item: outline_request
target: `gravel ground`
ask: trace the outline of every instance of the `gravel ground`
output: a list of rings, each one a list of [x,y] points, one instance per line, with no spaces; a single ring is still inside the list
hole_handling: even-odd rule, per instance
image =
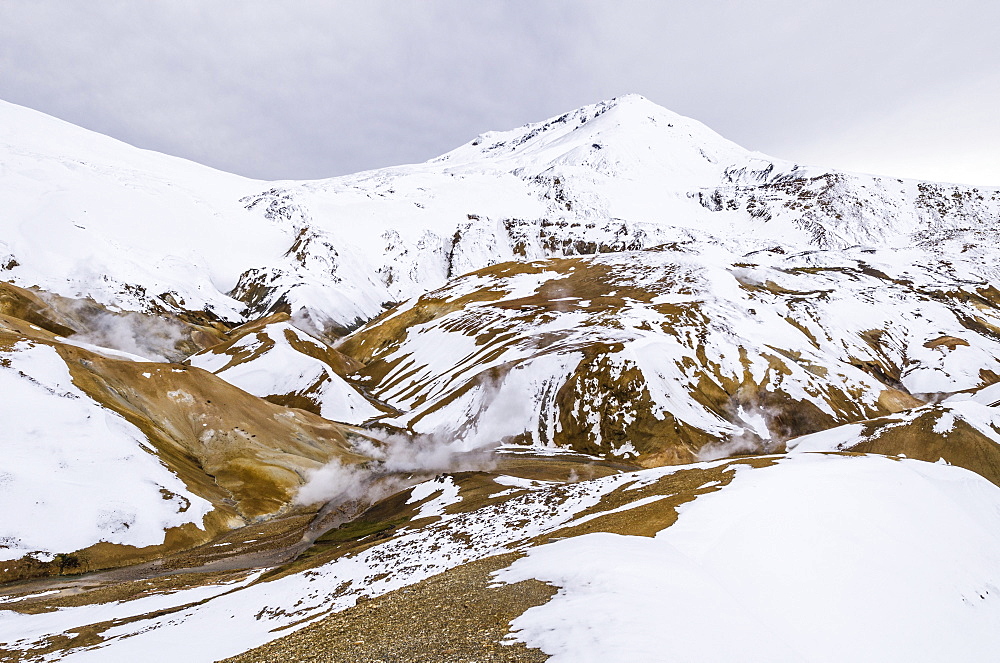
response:
[[[509,622],[529,608],[547,602],[557,589],[535,580],[493,588],[489,587],[492,572],[510,565],[519,555],[507,554],[466,564],[419,583],[370,600],[364,600],[351,609],[331,615],[300,631],[232,658],[224,663],[418,663],[532,663],[545,661],[549,657],[536,649],[529,649],[522,644],[499,644],[509,631]]]

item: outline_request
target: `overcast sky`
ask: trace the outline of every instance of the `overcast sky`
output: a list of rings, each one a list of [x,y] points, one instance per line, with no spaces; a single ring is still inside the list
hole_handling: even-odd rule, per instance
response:
[[[96,1],[0,0],[0,98],[34,108],[128,142],[257,178],[317,178],[432,158],[488,130],[507,129],[631,91],[701,121],[742,146],[787,159],[849,170],[1000,186],[1000,2],[970,1],[793,0],[646,2],[440,0],[403,1],[240,0]]]

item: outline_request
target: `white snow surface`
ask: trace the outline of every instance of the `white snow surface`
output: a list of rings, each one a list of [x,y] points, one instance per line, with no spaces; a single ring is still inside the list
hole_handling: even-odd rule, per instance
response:
[[[506,583],[535,578],[562,588],[548,604],[530,609],[512,623],[518,639],[551,655],[552,663],[688,661],[991,661],[1000,647],[1000,488],[961,468],[871,456],[850,459],[804,453],[759,470],[740,469],[730,485],[681,506],[678,522],[652,538],[593,533],[537,547],[497,576]]]
[[[386,302],[400,301],[443,285],[448,278],[506,260],[646,248],[667,243],[693,241],[724,244],[739,254],[781,246],[791,250],[896,247],[924,255],[970,255],[995,258],[996,223],[1000,218],[1000,191],[833,172],[804,167],[744,150],[697,122],[668,111],[636,95],[627,95],[505,132],[490,132],[430,162],[381,169],[318,181],[259,183],[178,159],[138,149],[12,104],[0,103],[0,209],[0,265],[14,281],[70,296],[88,296],[113,307],[143,311],[154,304],[191,310],[210,309],[230,321],[261,313],[283,300],[319,324],[342,328],[378,315]]]
[[[262,184],[167,155],[141,150],[19,106],[0,101],[0,206],[4,211],[0,226],[0,259],[5,255],[19,263],[9,272],[16,282],[68,296],[91,296],[99,302],[131,310],[144,310],[149,298],[173,291],[191,310],[211,306],[222,316],[236,317],[242,306],[226,296],[248,264],[256,264],[279,257],[289,243],[282,230],[243,209],[238,200],[260,188]],[[146,289],[143,296],[132,285]]]
[[[414,520],[431,517],[441,517],[445,515],[444,508],[462,501],[458,488],[451,476],[445,476],[441,481],[433,480],[424,482],[414,487],[411,491],[411,497],[407,500],[407,504],[424,501],[420,506],[418,513],[414,516]],[[431,499],[426,499],[433,495],[437,495]]]
[[[1000,373],[1000,342],[969,320],[1000,326],[995,309],[977,305],[978,289],[989,287],[989,267],[961,257],[915,264],[908,250],[825,250],[792,256],[764,253],[748,258],[711,244],[693,244],[678,250],[627,252],[580,258],[571,266],[538,262],[536,273],[471,274],[410,302],[376,325],[431,302],[456,302],[474,291],[494,292],[494,301],[473,302],[430,321],[411,325],[400,342],[383,346],[374,356],[394,367],[377,381],[366,383],[372,394],[405,413],[391,421],[422,433],[451,436],[470,449],[524,434],[537,446],[550,445],[560,425],[555,395],[582,365],[585,348],[606,347],[602,369],[610,379],[638,368],[649,413],[614,406],[626,426],[642,413],[662,419],[667,415],[722,440],[777,438],[768,427],[773,414],[767,408],[739,409],[726,418],[692,397],[703,375],[738,383],[750,380],[758,387],[813,406],[842,424],[884,414],[878,399],[894,385],[861,365],[898,365],[903,385],[913,392],[949,393],[981,387],[985,371]],[[572,404],[603,446],[598,431],[610,408],[582,397]],[[583,285],[592,300],[585,309],[569,275],[579,269],[598,275]],[[564,295],[538,304],[517,304],[543,291]],[[604,445],[607,452],[624,457],[631,450]],[[614,293],[627,288],[633,295],[616,301]],[[941,290],[957,294],[942,300]],[[962,343],[938,343],[950,337]],[[868,339],[878,338],[877,351]]]
[[[331,420],[359,425],[370,418],[383,414],[326,363],[294,348],[288,337],[321,348],[326,347],[323,342],[285,322],[276,322],[255,333],[248,334],[238,340],[227,353],[218,353],[208,349],[189,358],[190,364],[213,373],[231,384],[259,397],[278,395],[306,395],[317,403],[321,416]],[[236,360],[233,354],[247,354],[247,358]]]
[[[959,422],[964,423],[996,444],[1000,445],[1000,408],[983,403],[992,402],[997,392],[995,384],[972,394],[958,394],[939,403],[922,406],[862,423],[834,427],[826,430],[788,440],[786,444],[790,453],[817,452],[849,450],[870,437],[876,437],[888,430],[913,423],[917,419],[929,418],[932,432],[947,439]]]
[[[873,456],[850,457],[802,454],[780,458],[764,469],[734,462],[732,481],[681,506],[679,521],[653,538],[590,534],[536,547],[498,577],[506,583],[536,577],[563,588],[548,604],[533,608],[514,621],[517,637],[555,656],[554,661],[661,660],[823,660],[990,661],[1000,643],[996,626],[1000,611],[1000,488],[961,468]],[[101,644],[62,655],[65,661],[143,660],[208,662],[244,651],[303,627],[323,615],[352,606],[359,596],[376,597],[469,561],[523,547],[527,541],[570,523],[615,488],[636,488],[692,467],[715,467],[730,460],[621,474],[562,486],[537,486],[471,512],[449,514],[420,529],[401,528],[395,537],[312,570],[225,593],[205,587],[171,594],[170,605],[181,606],[217,594],[207,602],[110,628]],[[26,649],[58,633],[119,614],[142,615],[148,606],[132,601],[113,606],[81,606],[32,616],[0,611],[0,636]],[[417,499],[451,494],[445,483],[430,482],[413,489]],[[620,511],[659,500],[655,494],[622,506]]]
[[[10,351],[0,352],[0,418],[4,423],[0,431],[0,560],[18,559],[28,555],[48,561],[57,553],[71,553],[101,541],[140,547],[162,544],[166,529],[193,522],[200,527],[203,518],[212,508],[209,502],[195,495],[153,454],[143,433],[122,417],[102,407],[73,385],[66,365],[51,346],[21,341]]]
[[[87,623],[78,619],[86,613],[86,619],[96,621],[123,619],[161,610],[169,609],[204,600],[227,593],[256,579],[261,574],[257,571],[241,581],[223,583],[156,594],[128,601],[118,601],[88,606],[84,611],[64,608],[33,615],[23,614],[12,611],[0,611],[0,641],[15,648],[20,642],[29,643],[53,633],[63,633]],[[157,654],[150,652],[151,660],[156,660]]]

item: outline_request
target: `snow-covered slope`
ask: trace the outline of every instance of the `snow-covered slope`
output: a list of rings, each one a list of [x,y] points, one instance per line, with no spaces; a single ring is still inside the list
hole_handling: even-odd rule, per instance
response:
[[[556,118],[509,131],[488,133],[432,161],[310,182],[254,182],[127,146],[11,104],[0,104],[0,210],[0,262],[5,278],[67,296],[91,296],[102,303],[132,310],[205,310],[232,322],[283,309],[316,331],[339,331],[374,317],[387,304],[442,286],[448,278],[506,260],[638,249],[690,238],[726,243],[736,253],[778,245],[800,249],[923,244],[928,252],[977,250],[995,246],[1000,194],[994,190],[845,174],[800,166],[743,150],[700,124],[632,95],[585,107]]]
[[[384,521],[332,536],[327,551],[312,558],[295,573],[196,588],[111,605],[80,605],[34,614],[0,611],[0,638],[29,661],[54,651],[65,661],[124,660],[140,656],[149,661],[213,661],[284,636],[269,649],[248,652],[240,661],[278,660],[324,654],[327,647],[344,645],[359,658],[377,634],[347,620],[323,630],[329,612],[349,614],[401,603],[413,618],[402,627],[420,630],[429,618],[454,602],[459,610],[490,590],[497,610],[512,595],[455,579],[447,591],[421,603],[415,590],[437,577],[518,549],[528,556],[499,566],[498,584],[538,578],[562,588],[550,602],[523,611],[513,622],[514,636],[562,661],[636,660],[804,661],[883,660],[990,660],[1000,646],[1000,488],[961,468],[877,457],[805,454],[783,458],[767,457],[625,473],[563,485],[504,476],[456,475],[428,481],[371,511]],[[404,660],[445,660],[449,652],[412,650],[405,636],[390,649]],[[67,649],[51,646],[76,632],[97,634]],[[36,598],[60,606],[60,596]],[[397,626],[377,621],[379,631]]]
[[[53,318],[58,313],[26,292],[6,285],[0,289],[0,401],[3,422],[0,437],[0,582],[35,575],[80,572],[135,563],[198,546],[230,529],[288,512],[308,473],[334,460],[347,464],[364,459],[351,449],[347,438],[361,435],[310,413],[266,402],[198,368],[158,362],[74,340],[77,335]]]
[[[190,523],[202,528],[202,519],[213,507],[208,501],[192,493],[155,455],[142,431],[119,415],[102,407],[73,384],[67,366],[53,347],[20,341],[0,352],[0,418],[4,423],[0,436],[3,457],[0,475],[0,543],[0,560],[8,561],[31,555],[40,561],[51,561],[55,555],[81,550],[101,541],[139,547],[163,544],[166,530]]]
[[[187,363],[215,374],[230,383],[252,394],[280,404],[309,410],[329,420],[357,424],[392,411],[388,408],[379,409],[341,376],[363,366],[359,363],[337,352],[320,340],[292,326],[286,314],[277,314],[234,331],[227,341],[190,357]]]
[[[547,605],[532,608],[512,623],[516,638],[543,649],[552,663],[678,660],[762,661],[894,661],[989,660],[1000,648],[1000,637],[992,626],[1000,616],[1000,604],[997,488],[968,472],[929,464],[872,457],[848,459],[811,455],[756,471],[742,472],[724,489],[681,506],[677,523],[651,538],[592,533],[536,548],[499,576],[506,582],[535,578],[558,585],[562,591]]]
[[[693,242],[656,250],[502,265],[476,272],[403,305],[345,339],[338,347],[366,365],[356,377],[376,396],[405,413],[390,423],[473,447],[491,446],[506,438],[633,458],[652,464],[780,448],[786,438],[913,407],[934,394],[974,389],[1000,380],[1000,299],[989,281],[993,267],[963,260],[929,261],[920,251],[893,249],[735,255],[718,246]]]
[[[791,452],[842,451],[896,455],[932,462],[942,462],[957,465],[978,473],[1000,486],[1000,398],[1000,382],[976,391],[956,394],[939,403],[926,405],[866,421],[837,427],[789,440],[787,446]]]
[[[741,149],[700,124],[633,95],[589,106],[550,120],[505,132],[493,132],[428,163],[373,171],[330,180],[277,186],[251,200],[251,206],[279,223],[298,228],[304,240],[296,263],[256,274],[242,286],[256,293],[263,307],[280,298],[327,315],[335,307],[330,295],[315,287],[325,270],[336,271],[339,288],[357,292],[361,318],[377,309],[361,295],[382,283],[381,296],[391,302],[439,286],[449,277],[507,260],[638,249],[690,238],[724,243],[737,253],[777,246],[795,249],[865,246],[909,246],[917,241],[931,251],[960,251],[972,242],[995,246],[1000,194],[992,190],[839,173],[800,166]],[[319,246],[337,247],[338,257],[318,260]]]
[[[156,304],[167,306],[172,301],[193,311],[209,307],[222,317],[236,318],[241,305],[225,296],[247,266],[279,257],[289,243],[282,230],[243,210],[238,199],[260,188],[261,184],[166,155],[144,151],[23,108],[0,101],[0,261],[5,268],[3,278],[70,297],[89,297],[130,310],[145,310]]]

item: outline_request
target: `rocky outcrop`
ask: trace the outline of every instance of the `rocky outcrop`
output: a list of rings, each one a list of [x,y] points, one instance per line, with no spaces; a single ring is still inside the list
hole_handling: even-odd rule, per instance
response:
[[[565,447],[653,464],[689,462],[698,458],[782,450],[786,439],[852,422],[865,420],[921,405],[930,395],[978,388],[997,381],[1000,340],[991,323],[1000,313],[985,281],[951,280],[956,264],[928,265],[917,279],[898,263],[898,252],[810,255],[803,259],[773,253],[759,254],[755,261],[693,245],[597,257],[509,263],[481,270],[401,306],[343,340],[338,348],[366,365],[352,377],[403,414],[386,422],[469,446],[489,446],[505,440]]]

